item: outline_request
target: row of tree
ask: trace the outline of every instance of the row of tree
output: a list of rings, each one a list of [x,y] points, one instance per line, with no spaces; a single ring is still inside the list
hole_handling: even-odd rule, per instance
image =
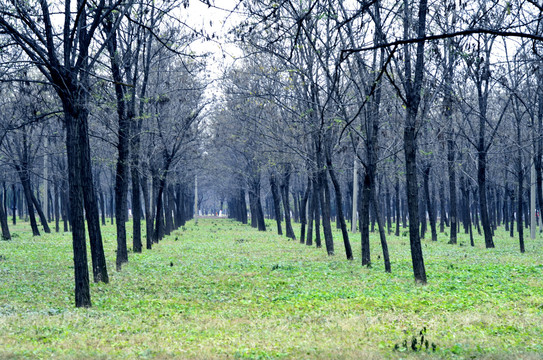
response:
[[[95,2],[31,0],[0,3],[1,78],[0,129],[2,180],[6,182],[0,214],[3,236],[9,238],[8,215],[25,206],[34,234],[48,230],[47,214],[51,208],[58,229],[61,216],[73,235],[76,306],[91,306],[85,236],[87,223],[94,280],[108,282],[100,225],[108,211],[117,218],[117,271],[128,259],[126,224],[129,203],[133,214],[133,251],[142,251],[142,221],[144,217],[147,248],[192,215],[196,169],[206,174],[200,180],[220,203],[225,201],[230,215],[246,223],[248,207],[252,226],[266,230],[265,216],[273,215],[279,232],[294,240],[293,219],[301,222],[300,242],[321,246],[321,227],[327,254],[333,255],[332,217],[340,227],[347,259],[354,259],[346,221],[359,225],[361,236],[361,263],[371,265],[370,228],[378,226],[386,271],[391,271],[385,229],[408,224],[415,281],[427,282],[421,243],[429,222],[431,238],[436,241],[438,221],[442,232],[448,225],[451,244],[455,244],[460,223],[473,235],[472,224],[480,228],[486,248],[494,248],[493,231],[502,221],[513,232],[512,220],[516,218],[521,251],[525,251],[522,221],[528,213],[528,193],[542,205],[543,69],[540,55],[542,6],[533,0],[463,2],[454,0],[433,3],[422,1],[239,0],[230,16],[240,20],[227,37],[240,49],[241,56],[226,70],[212,104],[206,96],[205,62],[190,47],[196,39],[214,40],[201,29],[186,29],[178,17],[190,11],[189,1],[101,0]],[[536,181],[536,192],[526,186]]]
[[[109,282],[100,226],[100,213],[105,224],[106,206],[111,216],[115,213],[117,234],[116,266],[119,271],[128,259],[126,228],[129,202],[133,219],[133,252],[142,252],[142,217],[146,220],[146,245],[147,249],[192,216],[192,181],[202,130],[201,126],[205,85],[202,74],[205,64],[203,58],[192,53],[188,46],[202,34],[182,26],[175,15],[186,11],[189,2],[104,0],[94,1],[4,1],[0,5],[2,100],[0,108],[0,138],[2,181],[13,184],[11,190],[4,189],[0,216],[4,239],[10,239],[7,217],[9,197],[14,221],[17,208],[21,211],[23,204],[17,197],[21,186],[26,210],[34,235],[40,235],[35,212],[37,212],[44,231],[50,233],[46,213],[50,206],[54,211],[57,232],[60,215],[65,219],[65,228],[72,231],[75,275],[75,303],[78,307],[91,305],[85,234],[87,225],[94,282]]]
[[[320,224],[328,254],[335,254],[330,221],[333,211],[342,234],[347,258],[353,259],[345,218],[359,213],[363,266],[371,263],[369,233],[372,217],[378,225],[386,271],[390,269],[385,227],[395,220],[408,219],[414,277],[420,283],[427,281],[421,245],[428,221],[432,240],[437,240],[437,227],[450,226],[450,244],[456,244],[460,221],[472,235],[472,222],[482,234],[486,248],[494,248],[493,232],[502,221],[513,234],[512,220],[516,218],[521,253],[525,251],[522,220],[535,213],[528,199],[532,194],[541,210],[542,204],[543,73],[540,52],[542,7],[534,1],[477,1],[473,3],[450,1],[429,4],[426,0],[415,2],[308,0],[296,2],[243,1],[244,21],[230,33],[244,53],[224,77],[222,106],[215,111],[213,124],[216,158],[228,169],[224,181],[232,216],[244,222],[245,195],[247,191],[253,225],[264,231],[260,193],[265,186],[279,233],[283,233],[280,220],[284,215],[287,237],[294,238],[290,217],[292,200],[301,222],[300,241],[320,246]],[[529,189],[532,182],[537,184],[536,190]],[[527,170],[533,165],[534,176]]]

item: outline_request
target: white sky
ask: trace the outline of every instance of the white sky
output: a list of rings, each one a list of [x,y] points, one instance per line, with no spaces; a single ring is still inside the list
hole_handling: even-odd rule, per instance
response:
[[[195,44],[194,50],[198,52],[213,52],[218,61],[223,57],[223,52],[226,57],[232,56],[232,52],[237,53],[236,48],[229,44],[225,44],[225,35],[240,19],[239,15],[231,12],[236,6],[239,0],[215,0],[214,2],[216,7],[210,7],[197,0],[190,0],[190,4],[188,8],[184,10],[184,21],[190,26],[198,30],[202,29],[209,35],[215,34],[215,38],[210,41],[202,41]],[[231,59],[226,60],[231,62]]]

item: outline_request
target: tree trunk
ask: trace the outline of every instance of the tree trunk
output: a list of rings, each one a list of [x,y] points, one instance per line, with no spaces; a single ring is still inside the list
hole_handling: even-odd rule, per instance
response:
[[[469,209],[469,205],[468,207],[468,214],[467,212],[468,219],[468,223],[470,240],[470,244],[473,248],[474,246],[474,242],[472,225],[471,216]],[[466,198],[468,205],[470,202],[470,200],[469,191],[467,191]]]
[[[342,197],[341,190],[339,182],[336,177],[335,173],[330,156],[327,153],[327,166],[332,183],[334,187],[335,193],[337,212],[338,222],[340,226],[342,233],[346,254],[347,260],[353,260],[353,256],[351,247],[348,235],[348,232],[343,212],[342,202]]]
[[[101,211],[102,225],[105,226],[106,224],[106,215],[105,202],[105,198],[103,190],[100,190],[99,195],[100,207]]]
[[[388,248],[385,231],[380,213],[379,206],[375,194],[375,188],[371,193],[371,202],[374,208],[374,212],[376,217],[376,219],[378,226],[380,238],[383,254],[384,263],[385,267],[385,271],[389,273],[391,272],[391,267]]]
[[[46,216],[43,211],[43,210],[34,194],[31,191],[31,196],[32,202],[37,212],[39,217],[45,233],[50,233],[51,231],[48,224]]]
[[[509,185],[506,176],[505,181],[505,185],[503,203],[503,217],[502,221],[503,221],[505,227],[505,231],[508,232],[509,230],[509,210],[508,206],[509,190]]]
[[[165,193],[166,185],[166,174],[169,168],[169,161],[167,161],[165,167],[163,176],[159,179],[156,200],[155,225],[154,235],[153,242],[157,243],[164,238],[165,234],[164,209],[164,199],[167,195]]]
[[[331,226],[330,215],[330,196],[327,178],[326,173],[324,167],[322,163],[321,154],[317,150],[317,164],[319,168],[318,177],[319,184],[320,190],[320,202],[322,213],[322,219],[325,241],[326,248],[327,252],[330,256],[334,255],[334,246]]]
[[[258,228],[257,209],[256,208],[256,198],[253,193],[251,189],[249,192],[249,206],[251,217],[251,227],[256,228]]]
[[[139,132],[136,128],[133,132],[131,143],[131,149],[130,153],[131,157],[131,167],[130,167],[132,187],[132,205],[133,227],[133,251],[136,253],[142,253],[141,225],[142,210],[140,184],[139,162],[140,150]]]
[[[385,186],[385,209],[387,229],[387,232],[390,236],[392,227],[392,223],[391,198],[390,189],[388,185],[388,181],[386,181]]]
[[[308,207],[307,236],[305,244],[312,247],[313,241],[313,222],[314,224],[316,210],[315,209],[316,204],[315,183],[312,175],[308,179],[308,186],[306,192],[309,192],[309,203]]]
[[[32,195],[28,171],[22,167],[16,164],[16,169],[19,175],[23,189],[24,195],[26,200],[31,227],[34,236],[41,236],[36,221],[32,199]]]
[[[318,175],[319,174],[315,173],[313,185],[314,197],[314,202],[313,209],[314,213],[313,216],[315,224],[314,223],[315,243],[317,248],[322,248],[321,239],[320,227],[321,211],[320,209],[321,205],[321,192],[320,183],[318,179]]]
[[[300,205],[299,192],[294,190],[293,195],[294,213],[294,217],[293,221],[296,223],[300,222],[300,216],[299,203]]]
[[[455,146],[454,140],[451,135],[447,141],[447,151],[449,183],[449,190],[450,212],[450,237],[449,244],[457,244],[457,221],[458,217],[457,204],[456,185],[456,181]]]
[[[239,197],[240,205],[239,203],[240,211],[241,221],[244,225],[248,223],[247,214],[246,194],[244,188],[241,188],[240,191],[240,199]]]
[[[419,200],[419,209],[420,229],[420,238],[424,240],[425,236],[427,229],[427,223],[426,208],[426,204],[423,197],[422,196]]]
[[[370,244],[369,239],[369,224],[370,220],[369,216],[370,208],[369,210],[370,201],[371,197],[370,196],[372,187],[371,182],[371,177],[369,173],[371,170],[368,163],[364,176],[360,200],[359,212],[361,239],[361,256],[362,266],[371,266]]]
[[[269,180],[272,193],[274,209],[276,223],[277,225],[277,231],[279,235],[282,235],[281,218],[280,197],[279,197],[277,181],[276,180],[275,173],[272,171],[270,174]]]
[[[10,232],[9,230],[8,223],[7,214],[5,210],[4,202],[3,200],[1,204],[0,202],[0,222],[2,233],[2,239],[5,240],[10,240],[11,238]],[[4,185],[3,199],[4,201],[7,197],[7,192],[5,187]]]
[[[96,191],[95,193],[91,164],[92,164],[89,140],[88,121],[88,111],[86,108],[82,117],[78,119],[81,147],[81,153],[82,159],[81,164],[82,168],[81,183],[83,193],[85,213],[87,223],[91,254],[94,282],[101,282],[108,283],[109,279],[103,246],[100,224],[100,220],[97,202]]]
[[[524,175],[522,157],[521,139],[520,116],[517,119],[517,125],[516,129],[518,149],[517,150],[517,177],[518,185],[517,208],[517,226],[519,238],[520,252],[523,253],[525,252],[524,240],[523,217],[523,185]]]
[[[110,190],[110,197],[109,206],[110,224],[113,225],[114,223],[114,187],[111,187]]]
[[[290,203],[289,198],[290,192],[289,187],[290,189],[290,166],[288,166],[283,176],[283,180],[280,187],[281,192],[283,200],[285,218],[286,236],[294,240],[296,239],[292,226],[290,212]]]
[[[412,261],[414,276],[416,281],[422,283],[426,283],[427,281],[421,243],[419,236],[419,229],[418,188],[416,162],[416,154],[417,150],[416,141],[416,134],[415,121],[416,113],[408,108],[408,112],[404,134],[404,148],[406,169],[407,191],[407,198],[409,218],[409,224],[410,244]]]
[[[63,231],[66,232],[70,231],[69,217],[70,209],[69,211],[68,190],[69,186],[66,184],[66,180],[61,181],[63,184],[61,192],[62,209],[63,227]]]
[[[308,218],[308,212],[306,211],[309,195],[311,191],[311,180],[309,177],[306,189],[304,193],[300,207],[301,230],[300,240],[300,244],[305,242],[305,237],[306,225],[308,221],[307,216]]]
[[[395,236],[400,236],[400,226],[401,221],[400,216],[400,191],[399,180],[399,176],[396,176],[395,185],[395,213],[396,211],[395,217],[396,223]]]
[[[78,124],[81,120],[77,110],[72,107],[79,106],[79,99],[72,99],[76,101],[63,100],[66,131],[66,145],[68,164],[69,193],[70,203],[69,209],[70,213],[70,222],[72,229],[73,255],[74,267],[75,291],[75,301],[76,307],[90,307],[91,303],[89,277],[85,234],[84,203],[83,188],[81,179],[82,173],[82,164],[83,158],[82,153],[81,134]]]
[[[522,164],[519,162],[518,167],[519,165],[518,176],[518,180],[517,213],[517,227],[519,240],[520,250],[521,254],[525,252],[524,240],[523,211],[523,199],[522,195],[523,191],[523,178],[524,176],[522,168]]]
[[[424,170],[423,175],[423,180],[425,195],[427,211],[428,211],[430,225],[431,231],[432,241],[437,241],[436,221],[434,208],[431,199],[429,185],[429,177],[431,168],[429,164],[427,164]]]
[[[445,195],[444,184],[441,180],[440,183],[439,191],[440,203],[440,220],[439,229],[440,233],[444,233],[446,223],[448,224],[446,213],[446,206]]]
[[[486,151],[482,150],[479,150],[478,155],[478,174],[479,202],[481,220],[483,228],[485,243],[486,248],[494,248],[494,243],[492,237],[492,233],[488,211],[487,201],[486,186]]]
[[[145,175],[142,177],[140,182],[143,195],[144,203],[145,216],[146,226],[146,249],[152,249],[153,237],[153,225],[154,221],[152,213],[149,186],[146,174],[148,173],[144,172]]]
[[[417,151],[417,142],[416,138],[417,134],[416,120],[421,97],[421,93],[424,71],[424,42],[418,42],[416,49],[416,57],[414,74],[411,73],[411,58],[408,44],[404,45],[405,67],[405,81],[406,113],[404,127],[404,151],[406,171],[406,184],[409,221],[410,245],[414,276],[416,281],[425,284],[427,281],[421,244],[419,236],[419,222],[417,168],[417,163],[416,159]],[[425,37],[427,6],[427,0],[421,0],[419,6],[417,30],[417,34],[419,38]],[[410,1],[404,0],[404,38],[409,38],[409,9]]]
[[[169,184],[165,190],[166,191],[164,195],[164,196],[167,201],[165,204],[165,235],[170,235],[174,228],[173,220],[174,208],[175,204],[173,196],[173,188],[171,184]]]
[[[16,225],[17,219],[16,220],[17,210],[17,191],[15,183],[13,183],[12,186],[12,194],[13,198],[12,211],[12,219],[13,225]]]
[[[57,233],[60,232],[60,210],[59,212],[61,193],[60,195],[59,188],[58,179],[56,179],[54,183],[54,195],[53,200],[54,210],[55,226],[55,230]]]
[[[510,197],[509,201],[510,213],[510,237],[514,237],[514,222],[515,218],[514,201],[514,190],[510,190]]]

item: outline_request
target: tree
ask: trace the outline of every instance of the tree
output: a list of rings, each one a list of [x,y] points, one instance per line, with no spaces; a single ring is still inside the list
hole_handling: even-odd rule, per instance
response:
[[[64,124],[66,128],[66,142],[70,199],[70,215],[74,255],[75,303],[77,307],[91,306],[85,237],[84,208],[88,223],[94,277],[95,281],[108,282],[108,278],[99,223],[98,211],[92,177],[88,130],[90,74],[104,48],[104,44],[95,45],[95,33],[114,11],[126,12],[132,3],[119,0],[108,3],[104,0],[92,4],[79,0],[74,4],[69,0],[53,4],[45,0],[33,0],[25,3],[18,2],[4,3],[0,8],[0,27],[26,55],[53,87],[61,102],[64,113]]]

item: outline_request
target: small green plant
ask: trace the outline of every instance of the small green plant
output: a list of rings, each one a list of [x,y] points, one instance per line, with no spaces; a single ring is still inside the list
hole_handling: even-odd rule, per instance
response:
[[[435,352],[437,349],[437,345],[433,342],[430,343],[426,336],[427,334],[427,328],[423,327],[416,336],[412,336],[410,341],[408,341],[408,338],[404,339],[402,343],[396,343],[393,348],[394,351],[404,352],[407,351],[417,352],[422,351],[430,351]]]

